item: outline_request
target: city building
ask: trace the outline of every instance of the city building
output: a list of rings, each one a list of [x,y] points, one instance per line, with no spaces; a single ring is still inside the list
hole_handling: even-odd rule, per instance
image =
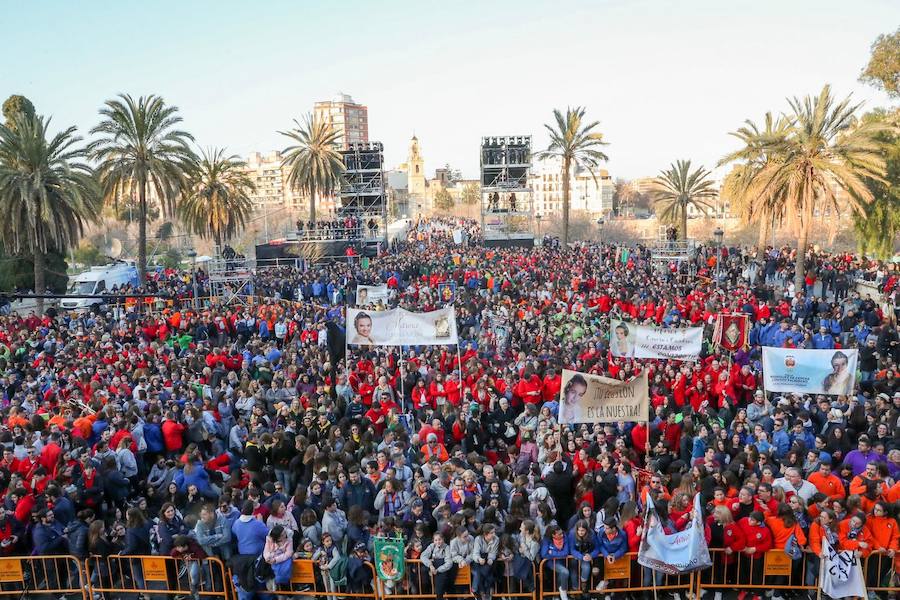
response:
[[[350,143],[365,143],[369,142],[368,125],[368,110],[366,106],[355,102],[351,96],[346,94],[339,94],[335,99],[331,100],[316,102],[314,106],[314,118],[323,120],[334,126],[340,135],[337,141],[338,148],[348,149]]]
[[[265,154],[257,152],[251,153],[246,160],[245,172],[256,187],[251,196],[255,210],[259,210],[285,207],[298,208],[306,205],[306,198],[290,188],[287,183],[288,175],[288,169],[282,166],[282,155],[278,150]]]
[[[462,213],[476,211],[480,198],[480,181],[476,179],[463,179],[461,173],[448,166],[436,169],[434,177],[429,180],[425,175],[424,157],[418,138],[414,135],[410,141],[407,160],[393,169],[385,171],[385,182],[390,214],[392,218],[426,216],[434,213],[437,195],[442,191],[448,192],[454,203]]]
[[[570,211],[583,211],[592,215],[609,215],[613,209],[613,198],[615,191],[615,184],[607,170],[596,168],[592,173],[586,169],[579,170],[573,169],[570,179]],[[563,197],[562,168],[561,160],[556,158],[534,160],[529,180],[532,191],[535,214],[548,215],[561,213]]]

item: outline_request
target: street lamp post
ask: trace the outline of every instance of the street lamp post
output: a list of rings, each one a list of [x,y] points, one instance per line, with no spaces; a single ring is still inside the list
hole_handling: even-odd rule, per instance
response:
[[[596,222],[596,223],[598,227],[598,241],[602,246],[602,229],[605,222],[603,218],[598,218]]]
[[[717,282],[719,280],[720,272],[721,255],[722,255],[721,249],[724,235],[724,231],[718,226],[713,233],[715,239],[716,245],[716,270],[715,274]]]
[[[192,299],[192,307],[197,310],[198,304],[198,292],[196,274],[196,261],[197,253],[192,247],[187,253],[191,260],[192,261],[191,266],[192,292],[193,290]]]
[[[537,223],[538,231],[538,237],[542,236],[541,235],[541,228],[542,214],[538,213],[534,215]]]

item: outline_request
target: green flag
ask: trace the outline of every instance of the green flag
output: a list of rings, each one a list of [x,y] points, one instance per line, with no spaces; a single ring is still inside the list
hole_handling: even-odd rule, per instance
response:
[[[405,566],[405,558],[403,540],[395,538],[376,537],[374,540],[374,556],[377,576],[381,579],[388,581],[396,581],[401,580],[404,574]]]
[[[370,260],[369,262],[369,257],[363,257],[361,258],[360,265],[362,269],[366,270],[369,268]]]

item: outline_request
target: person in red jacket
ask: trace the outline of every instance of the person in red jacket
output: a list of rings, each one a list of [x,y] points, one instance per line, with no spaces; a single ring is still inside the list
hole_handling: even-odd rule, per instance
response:
[[[167,452],[172,455],[178,454],[183,447],[183,436],[186,429],[185,425],[175,420],[175,414],[170,411],[167,415],[161,426],[165,447]]]
[[[542,391],[542,398],[544,402],[550,402],[558,399],[561,387],[561,376],[556,373],[555,369],[549,368],[543,380]]]
[[[738,526],[744,538],[745,545],[742,551],[746,558],[741,562],[742,568],[739,569],[739,583],[758,585],[763,584],[763,566],[765,553],[773,547],[773,538],[771,532],[765,523],[763,514],[759,511],[753,511],[749,516],[738,521]],[[743,596],[739,595],[740,600],[745,596],[747,592],[743,592]]]
[[[746,542],[742,529],[734,521],[730,509],[722,504],[714,508],[712,514],[706,519],[704,532],[707,543],[712,553],[714,583],[736,581],[736,573],[739,553],[745,548]]]

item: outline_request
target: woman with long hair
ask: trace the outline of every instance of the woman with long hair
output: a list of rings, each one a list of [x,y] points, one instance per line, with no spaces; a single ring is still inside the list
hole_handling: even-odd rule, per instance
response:
[[[735,577],[737,564],[738,553],[745,548],[746,542],[741,529],[734,521],[731,511],[727,506],[721,505],[715,507],[705,523],[705,536],[709,547],[712,551],[713,563],[712,570],[705,576],[705,580],[717,584],[732,584],[736,581]]]

